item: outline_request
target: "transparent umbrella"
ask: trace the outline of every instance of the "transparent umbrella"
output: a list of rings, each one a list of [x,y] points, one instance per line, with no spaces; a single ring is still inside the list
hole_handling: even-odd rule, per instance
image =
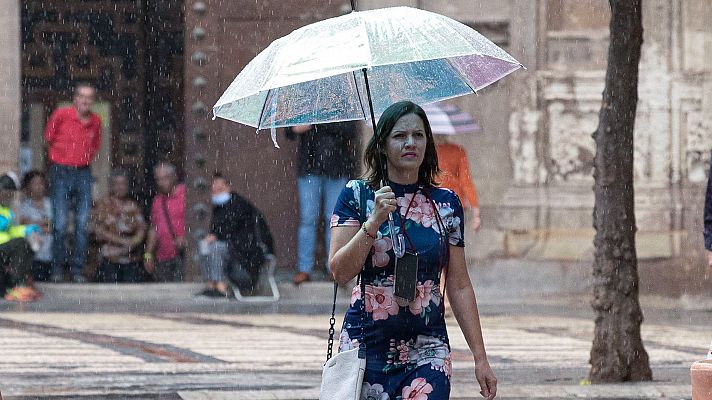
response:
[[[410,100],[421,105],[473,93],[522,67],[517,60],[473,29],[450,18],[434,13],[407,7],[396,7],[356,12],[307,25],[275,41],[243,69],[213,107],[213,115],[261,129],[351,120],[375,119],[372,115],[380,115],[389,105],[401,100]]]
[[[375,117],[396,101],[409,100],[422,105],[473,93],[523,67],[517,60],[470,27],[442,15],[408,7],[396,7],[356,12],[310,24],[274,41],[242,70],[213,107],[214,116],[248,125],[258,129],[271,128],[272,140],[277,147],[275,128],[281,127],[352,120],[371,120],[372,126],[376,126]],[[400,235],[393,237],[393,215],[388,220],[396,258],[403,256],[404,248]],[[355,1],[351,0],[351,7],[355,11]]]

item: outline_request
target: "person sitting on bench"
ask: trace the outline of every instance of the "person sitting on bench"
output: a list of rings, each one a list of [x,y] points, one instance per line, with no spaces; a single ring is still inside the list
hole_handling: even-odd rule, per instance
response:
[[[213,208],[209,234],[200,242],[201,268],[206,287],[199,295],[214,297],[233,297],[234,295],[228,284],[228,280],[235,284],[240,290],[252,291],[257,283],[261,267],[265,260],[265,256],[272,253],[272,238],[263,216],[249,201],[231,190],[230,181],[220,173],[216,173],[213,177],[211,188]]]

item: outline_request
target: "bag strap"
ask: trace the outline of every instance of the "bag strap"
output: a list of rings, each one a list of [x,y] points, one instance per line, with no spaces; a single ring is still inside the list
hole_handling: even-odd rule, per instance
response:
[[[161,195],[161,202],[162,208],[167,225],[169,229],[169,231],[174,241],[177,239],[177,236],[170,217],[168,208],[167,203],[167,196],[163,195]]]
[[[363,339],[364,335],[365,307],[364,297],[365,295],[365,281],[360,273],[358,279],[360,287],[360,291],[361,331],[361,339],[359,342],[359,358],[365,358],[365,344]],[[326,361],[328,361],[332,356],[336,320],[335,315],[338,287],[338,283],[334,281],[333,301],[330,321],[329,334]],[[367,203],[366,192],[367,186],[364,182],[359,180],[357,184],[359,187],[359,221],[363,224],[366,220],[366,201]]]

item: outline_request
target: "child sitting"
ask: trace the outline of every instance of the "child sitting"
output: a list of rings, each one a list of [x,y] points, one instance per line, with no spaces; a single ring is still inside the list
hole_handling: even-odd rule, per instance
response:
[[[11,208],[15,194],[19,187],[19,181],[16,174],[12,172],[0,175],[0,285],[2,290],[7,289],[4,298],[9,301],[27,302],[39,299],[42,295],[32,286],[32,264],[34,253],[33,247],[40,247],[39,238],[40,228],[36,225],[13,225],[15,215]]]

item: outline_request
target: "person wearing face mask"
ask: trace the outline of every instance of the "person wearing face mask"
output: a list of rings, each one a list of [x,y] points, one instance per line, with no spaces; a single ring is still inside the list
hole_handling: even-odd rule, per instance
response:
[[[272,252],[271,236],[259,211],[247,200],[231,190],[230,181],[219,172],[214,174],[211,189],[213,208],[209,234],[200,242],[200,261],[203,278],[207,285],[199,295],[214,297],[225,297],[229,298],[234,296],[227,281],[232,281],[241,290],[251,291],[256,284],[259,276],[259,269],[265,259],[265,255]]]

